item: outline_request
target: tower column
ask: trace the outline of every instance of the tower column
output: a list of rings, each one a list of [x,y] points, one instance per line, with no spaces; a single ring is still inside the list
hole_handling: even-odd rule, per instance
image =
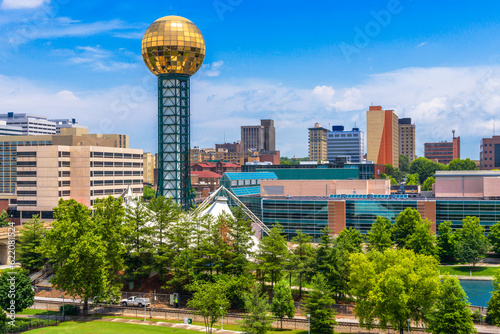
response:
[[[185,209],[187,209],[194,204],[191,188],[190,171],[190,98],[189,94],[190,79],[189,75],[177,74],[160,74],[158,77],[158,147],[159,156],[158,171],[158,195],[172,198]]]

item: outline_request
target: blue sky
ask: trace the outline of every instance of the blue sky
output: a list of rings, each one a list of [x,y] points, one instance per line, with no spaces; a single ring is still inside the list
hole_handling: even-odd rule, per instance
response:
[[[241,125],[258,124],[260,118],[275,118],[277,146],[285,156],[307,156],[307,128],[319,121],[324,126],[342,124],[349,128],[355,124],[365,130],[365,110],[372,104],[395,110],[400,117],[411,117],[417,125],[417,155],[423,156],[423,142],[450,140],[452,128],[461,136],[462,156],[478,159],[480,138],[492,135],[495,126],[500,134],[500,120],[495,119],[500,110],[500,4],[496,1],[466,2],[410,0],[368,1],[313,1],[210,0],[158,1],[145,1],[63,0],[0,0],[0,114],[9,111],[34,113],[55,117],[76,118],[93,132],[129,134],[131,147],[156,152],[156,124],[157,120],[156,79],[144,66],[140,53],[141,36],[149,25],[159,17],[173,14],[189,18],[200,28],[206,40],[207,52],[203,68],[192,77],[191,96],[192,146],[211,147],[220,142],[239,140]]]

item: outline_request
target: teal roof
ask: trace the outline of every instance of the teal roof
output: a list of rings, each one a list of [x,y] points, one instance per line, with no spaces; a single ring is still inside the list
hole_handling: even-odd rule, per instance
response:
[[[278,178],[274,172],[226,172],[224,175],[230,180],[250,180],[269,179],[278,179]]]
[[[238,197],[240,196],[253,195],[260,195],[260,186],[256,186],[258,187],[251,187],[237,188],[233,188],[231,189],[234,194]]]

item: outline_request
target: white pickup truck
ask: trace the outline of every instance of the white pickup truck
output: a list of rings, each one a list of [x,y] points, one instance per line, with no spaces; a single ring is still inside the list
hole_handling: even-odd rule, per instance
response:
[[[134,296],[132,297],[127,298],[129,299],[122,299],[120,303],[123,306],[135,306],[142,307],[145,305],[149,307],[151,304],[150,305],[150,300],[149,298],[145,298]]]

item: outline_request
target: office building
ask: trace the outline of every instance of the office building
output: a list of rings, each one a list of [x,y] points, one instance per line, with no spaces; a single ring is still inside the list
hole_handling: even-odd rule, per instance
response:
[[[243,148],[240,141],[237,141],[233,143],[215,144],[215,150],[218,151],[221,149],[223,149],[227,150],[228,153],[232,153],[243,152]]]
[[[455,137],[455,132],[453,129],[453,138],[452,142],[448,142],[444,141],[443,142],[425,143],[424,146],[424,156],[428,159],[436,161],[440,163],[447,164],[455,159],[460,159],[460,137]]]
[[[79,125],[77,120],[73,118],[74,119],[52,119],[48,120],[56,124],[56,134],[60,134],[61,130],[61,128],[81,128],[85,129],[88,127],[80,125]]]
[[[41,135],[19,136],[0,136],[0,194],[16,194],[17,170],[17,148],[25,146],[49,146],[53,145],[72,146],[98,146],[124,148],[128,148],[128,136],[117,134],[88,134],[88,129],[68,128],[63,128],[60,135]]]
[[[327,132],[327,160],[331,162],[335,161],[336,158],[341,157],[348,157],[347,160],[353,163],[360,163],[363,161],[364,149],[364,134],[356,127],[351,130],[353,131],[345,131],[344,126],[338,125],[340,126],[333,126],[331,131]]]
[[[411,118],[403,118],[398,120],[399,126],[399,154],[408,157],[410,164],[415,158],[415,124],[411,124]]]
[[[327,136],[328,130],[322,127],[320,123],[315,123],[314,127],[308,129],[309,131],[309,161],[327,161]]]
[[[18,146],[16,151],[17,155],[17,213],[22,220],[29,219],[35,214],[39,215],[42,219],[52,219],[53,208],[57,206],[60,198],[67,200],[73,199],[91,208],[97,198],[101,198],[109,196],[118,197],[130,187],[135,196],[141,196],[143,189],[143,152],[139,149],[122,148],[99,146],[82,146],[47,145],[43,146]]]
[[[261,151],[276,151],[275,140],[275,133],[274,120],[267,119],[265,120],[261,120],[261,125],[251,126],[241,126],[241,143],[244,151],[248,150]]]
[[[271,152],[276,151],[275,136],[275,131],[274,120],[268,119],[263,119],[265,120],[261,120],[261,126],[263,127],[264,131],[264,141],[263,150],[267,152]]]
[[[399,167],[399,154],[400,150],[399,145],[399,126],[397,114],[392,110],[383,110],[381,106],[370,106],[367,112],[367,160],[372,161],[377,164],[390,164],[395,168]]]
[[[500,136],[493,136],[490,138],[485,138],[481,139],[480,148],[480,169],[483,170],[500,169]]]
[[[35,135],[52,134],[56,134],[56,122],[49,121],[47,117],[30,114],[10,112],[6,114],[0,114],[0,120],[6,121],[6,124],[22,128],[22,135]]]
[[[147,152],[143,154],[143,174],[144,180],[143,178],[144,183],[153,185],[155,184],[154,175],[154,170],[156,167],[156,155],[152,155],[154,154]]]
[[[7,125],[7,122],[4,120],[0,120],[0,136],[4,136],[5,135],[9,136],[16,135],[21,135],[23,134],[23,130],[22,127],[19,126]]]
[[[190,160],[191,164],[196,163],[204,163],[212,161],[216,161],[231,162],[243,165],[247,162],[259,161],[259,151],[246,150],[241,152],[228,152],[228,150],[223,148],[219,148],[218,150],[211,148],[200,149],[200,148],[196,146],[190,150]]]

